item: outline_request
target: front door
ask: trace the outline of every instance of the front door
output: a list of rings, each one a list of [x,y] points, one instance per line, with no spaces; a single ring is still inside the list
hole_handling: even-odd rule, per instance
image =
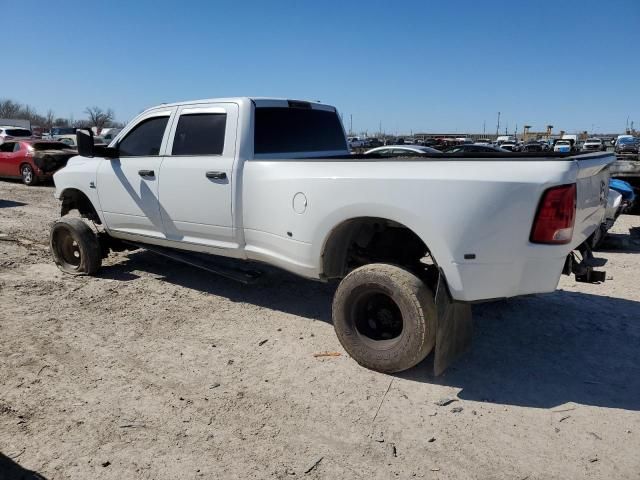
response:
[[[16,155],[14,152],[15,146],[18,145],[17,142],[12,142],[11,141],[0,144],[0,176],[15,176],[19,175],[19,168],[15,164],[15,159]]]
[[[233,168],[235,159],[238,105],[233,103],[186,105],[178,109],[171,131],[167,152],[161,166],[159,196],[165,235],[167,239],[223,248],[235,248],[232,209]]]
[[[111,231],[139,235],[164,238],[162,219],[158,199],[158,183],[163,150],[167,141],[171,116],[176,109],[165,109],[150,112],[142,118],[126,132],[117,145],[119,152],[119,158],[102,160],[98,168],[96,183],[101,207],[107,226]]]

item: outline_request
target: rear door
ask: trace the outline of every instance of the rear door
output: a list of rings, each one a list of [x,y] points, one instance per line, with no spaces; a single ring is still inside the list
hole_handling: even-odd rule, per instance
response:
[[[234,103],[210,103],[183,106],[178,109],[172,128],[166,155],[161,165],[159,195],[165,235],[167,239],[222,248],[236,248],[233,226],[232,203],[233,172],[236,150],[236,135],[238,116],[238,105]]]
[[[118,142],[119,158],[102,160],[98,168],[97,177],[97,189],[101,207],[108,228],[113,231],[130,234],[164,238],[163,227],[158,198],[158,182],[163,153],[167,143],[170,121],[176,108],[153,110],[137,120],[128,130]]]

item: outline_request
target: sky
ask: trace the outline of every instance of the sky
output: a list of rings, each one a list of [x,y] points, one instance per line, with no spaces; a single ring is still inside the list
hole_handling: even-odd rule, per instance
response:
[[[33,106],[42,113],[52,108],[56,115],[81,119],[87,105],[114,109],[117,120],[127,122],[144,109],[163,102],[231,96],[268,96],[322,101],[337,106],[349,130],[391,133],[428,132],[495,132],[497,116],[501,111],[501,132],[531,124],[533,132],[543,130],[548,123],[567,131],[622,132],[629,118],[640,130],[640,0],[469,1],[333,1],[270,1],[112,0],[108,2],[0,0],[4,22],[0,33],[4,60],[0,65],[0,96]]]

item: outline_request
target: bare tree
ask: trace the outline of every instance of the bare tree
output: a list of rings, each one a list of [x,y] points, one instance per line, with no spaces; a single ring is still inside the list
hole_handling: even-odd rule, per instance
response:
[[[86,107],[85,112],[89,118],[89,122],[96,127],[98,136],[105,126],[114,119],[114,113],[112,109],[102,110],[100,107],[94,106],[92,107]]]
[[[13,118],[17,117],[20,112],[23,106],[19,103],[9,99],[0,99],[0,118]]]
[[[46,131],[50,131],[53,126],[54,126],[55,116],[53,110],[49,109],[47,112],[45,119],[44,125],[43,125]]]
[[[94,125],[92,121],[88,120],[78,120],[71,122],[71,125],[76,128],[92,128]]]
[[[69,120],[65,118],[57,117],[53,122],[53,126],[56,126],[65,127],[69,126]]]

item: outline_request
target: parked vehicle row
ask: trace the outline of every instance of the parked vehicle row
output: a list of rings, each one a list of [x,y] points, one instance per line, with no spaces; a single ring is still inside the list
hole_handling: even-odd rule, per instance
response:
[[[607,203],[604,218],[600,226],[590,238],[590,244],[593,249],[597,249],[603,242],[606,239],[607,233],[613,226],[617,218],[623,213],[631,211],[634,207],[636,196],[632,185],[625,181],[618,179],[609,179],[609,188],[607,198]]]
[[[0,144],[0,177],[21,179],[24,184],[33,185],[52,176],[54,172],[66,165],[67,160],[78,153],[70,148],[65,143],[54,141],[46,141],[30,139],[24,140],[15,140],[11,139]]]

